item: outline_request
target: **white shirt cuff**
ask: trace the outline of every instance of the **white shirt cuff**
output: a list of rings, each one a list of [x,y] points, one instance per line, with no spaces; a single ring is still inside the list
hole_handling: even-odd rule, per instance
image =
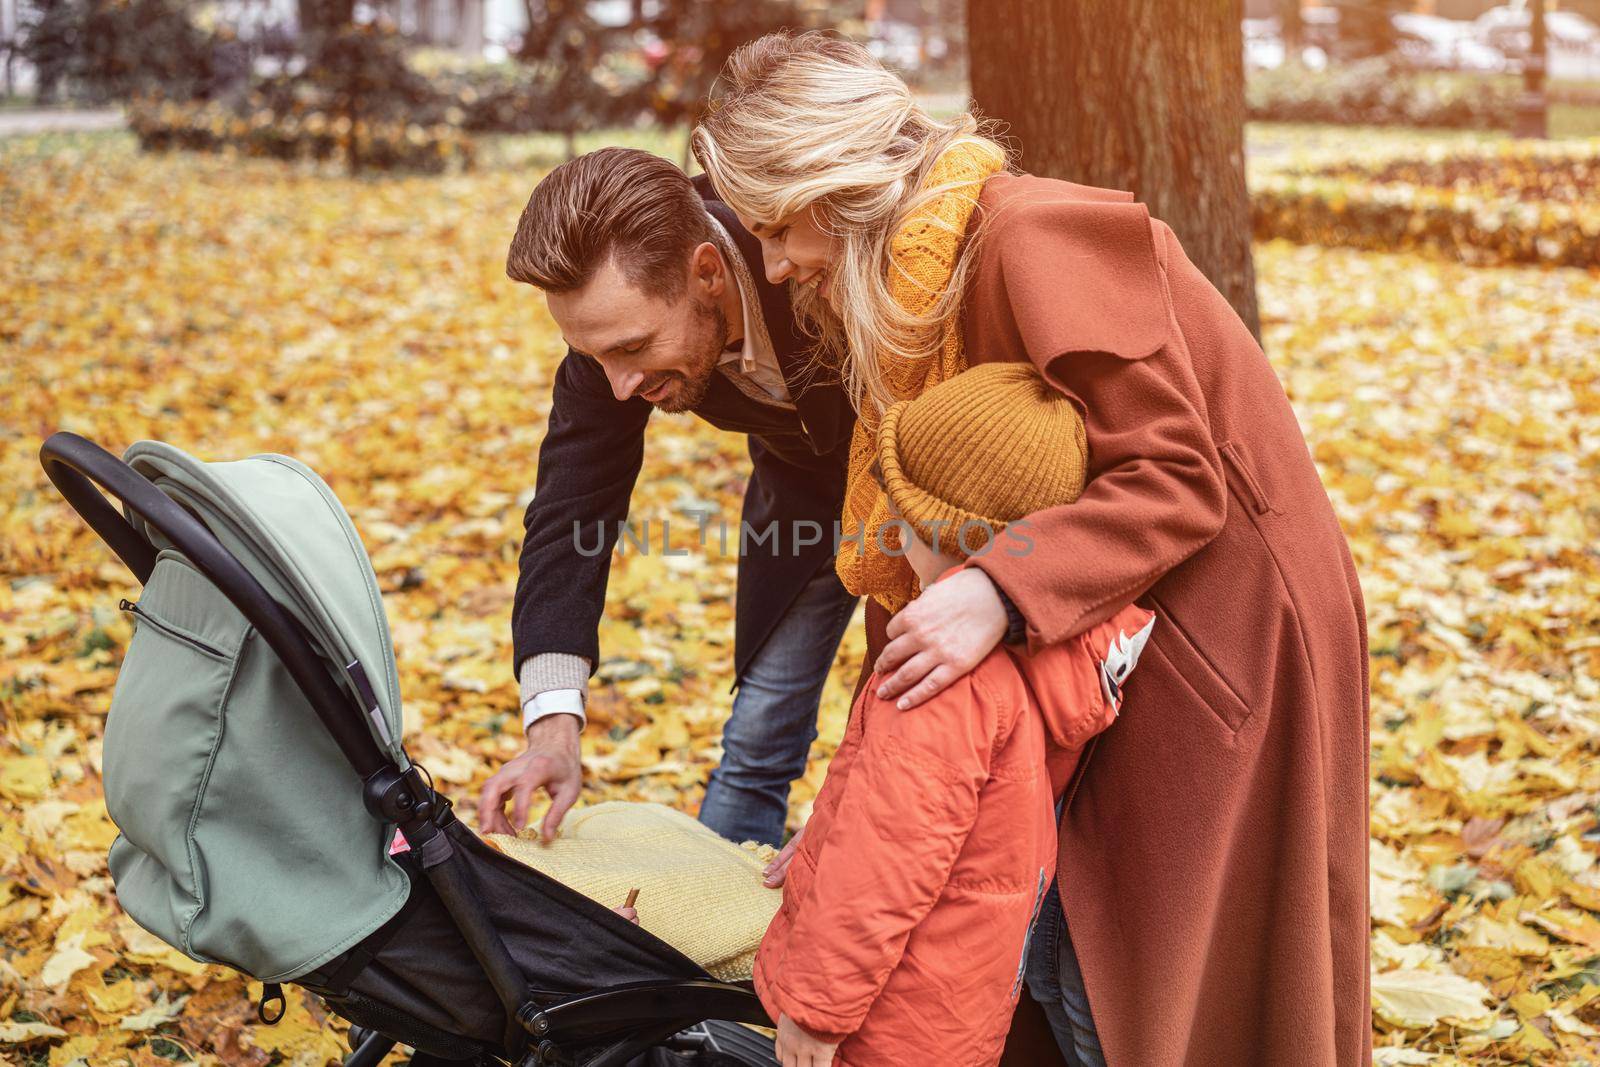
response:
[[[533,722],[553,714],[572,714],[578,718],[581,730],[586,723],[583,695],[579,689],[556,689],[537,693],[523,704],[522,711],[523,727],[524,733]]]

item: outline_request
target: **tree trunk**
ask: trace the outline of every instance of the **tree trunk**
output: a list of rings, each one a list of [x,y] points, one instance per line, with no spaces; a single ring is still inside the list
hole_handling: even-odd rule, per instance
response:
[[[525,28],[516,53],[520,60],[532,60],[538,58],[539,47],[534,43],[541,37],[538,31],[545,16],[544,5],[533,0],[523,0],[522,6],[525,18]]]
[[[1304,23],[1301,10],[1301,0],[1279,0],[1281,25],[1281,35],[1285,50],[1285,61],[1298,61],[1304,43]]]
[[[1547,134],[1547,109],[1546,76],[1548,58],[1546,12],[1544,0],[1530,0],[1530,46],[1524,69],[1524,86],[1516,108],[1515,136],[1529,138],[1545,138]]]
[[[297,7],[299,30],[302,35],[332,31],[350,23],[354,16],[354,0],[298,0]]]
[[[984,116],[1001,121],[1020,150],[1020,166],[1029,173],[1091,185],[1128,190],[1174,230],[1189,257],[1229,301],[1256,337],[1261,336],[1251,246],[1251,216],[1244,171],[1244,86],[1241,0],[1192,0],[1178,5],[1162,0],[993,0],[969,4],[968,31],[970,78],[973,100]]]

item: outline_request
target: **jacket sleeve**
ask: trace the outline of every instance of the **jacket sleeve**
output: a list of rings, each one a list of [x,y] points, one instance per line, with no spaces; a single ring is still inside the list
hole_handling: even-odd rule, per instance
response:
[[[617,401],[602,370],[591,359],[569,350],[556,372],[547,432],[539,451],[535,496],[526,509],[518,579],[512,610],[514,675],[524,660],[538,653],[559,652],[588,657],[591,674],[599,659],[597,632],[619,525],[627,516],[631,494],[642,464],[644,432],[652,407],[641,398]]]
[[[1004,706],[976,671],[950,686],[911,715],[869,694],[857,713],[865,715],[860,749],[818,860],[811,888],[793,921],[778,972],[768,984],[769,1009],[788,1015],[807,1032],[825,1040],[838,1041],[856,1031],[902,955],[909,936],[939,898],[977,816],[978,797],[1002,737]]]
[[[1226,482],[1187,345],[1170,312],[1164,273],[1148,235],[1153,229],[1161,235],[1166,261],[1194,269],[1163,222],[1152,225],[1141,205],[1125,204],[1120,218],[1137,228],[1078,236],[1035,209],[1018,216],[1031,240],[990,240],[991,267],[1004,278],[1004,297],[1026,353],[1045,378],[1075,403],[1084,419],[1089,455],[1086,489],[1076,502],[1040,511],[1014,524],[987,554],[969,559],[1009,595],[1025,619],[1030,651],[1061,642],[1108,618],[1219,533],[1226,515]],[[1096,265],[1093,270],[1114,272],[1116,279],[1081,285],[1088,240],[1146,244],[1125,254],[1112,266]]]

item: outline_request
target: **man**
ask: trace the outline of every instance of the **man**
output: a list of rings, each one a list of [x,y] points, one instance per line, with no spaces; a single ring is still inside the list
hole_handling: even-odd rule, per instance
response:
[[[729,839],[781,843],[790,784],[805,771],[822,688],[856,602],[834,574],[833,550],[854,413],[838,382],[816,381],[807,340],[795,326],[786,289],[766,282],[760,248],[701,176],[692,181],[670,162],[637,149],[607,148],[565,163],[538,183],[522,215],[506,261],[509,277],[540,288],[569,348],[556,374],[547,434],[540,450],[535,497],[528,507],[513,614],[513,646],[529,748],[488,779],[479,800],[479,825],[485,831],[513,832],[524,824],[533,792],[543,788],[552,798],[540,830],[548,842],[581,789],[579,747],[587,682],[599,659],[597,633],[614,545],[641,465],[650,411],[692,412],[720,429],[747,434],[753,467],[741,514],[752,533],[746,544],[729,523],[729,543],[741,543],[736,600],[734,706],[725,728],[723,763],[711,773],[699,818]]]

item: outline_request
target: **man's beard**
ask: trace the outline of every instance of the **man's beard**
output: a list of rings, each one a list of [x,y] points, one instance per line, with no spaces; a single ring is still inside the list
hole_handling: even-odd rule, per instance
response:
[[[690,341],[687,371],[668,371],[668,378],[675,380],[673,389],[659,402],[653,403],[657,409],[670,414],[689,412],[704,400],[727,342],[729,331],[727,317],[718,303],[702,304],[696,301],[692,307],[698,332]]]

